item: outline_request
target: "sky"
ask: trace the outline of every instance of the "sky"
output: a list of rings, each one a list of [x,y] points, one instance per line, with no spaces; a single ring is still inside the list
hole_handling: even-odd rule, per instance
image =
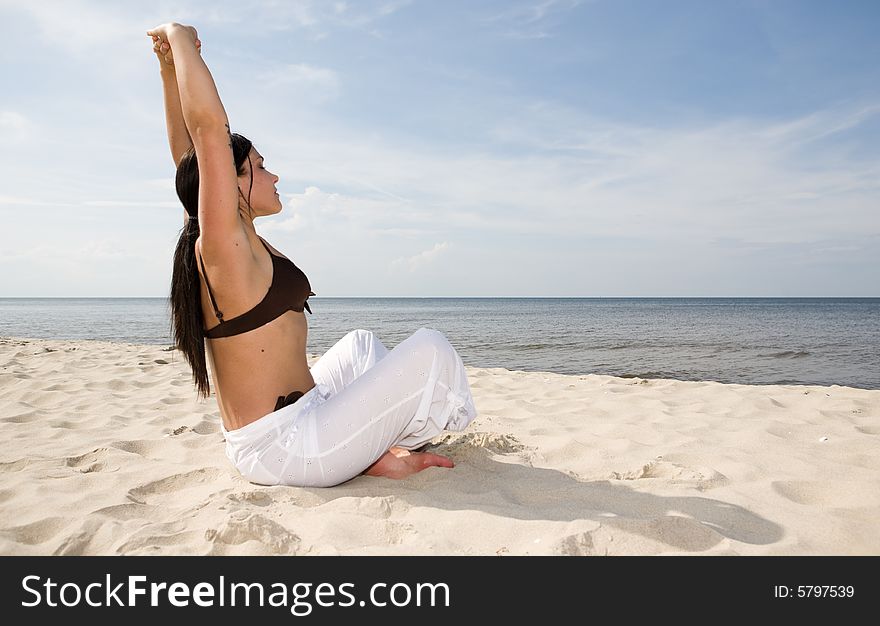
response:
[[[167,144],[159,63],[146,30],[170,20],[195,26],[233,131],[249,137],[277,175],[284,210],[255,221],[256,230],[307,274],[318,297],[880,297],[880,3],[871,1],[749,0],[531,0],[195,1],[111,2],[70,0],[30,2],[0,0],[4,36],[0,104],[0,217],[0,297],[167,297],[173,253],[184,213],[174,190],[174,165]]]

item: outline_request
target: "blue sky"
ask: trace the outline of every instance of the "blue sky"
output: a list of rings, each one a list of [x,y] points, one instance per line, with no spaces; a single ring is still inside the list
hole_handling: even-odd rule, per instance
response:
[[[0,247],[0,297],[163,297],[169,292],[172,253],[183,221],[165,131],[159,66],[145,31],[167,20],[194,25],[234,130],[252,139],[280,180],[284,212],[255,222],[258,231],[306,272],[318,297],[399,297],[880,296],[880,3],[787,1],[459,1],[393,0],[343,1],[0,2],[4,33],[0,130],[3,138]]]

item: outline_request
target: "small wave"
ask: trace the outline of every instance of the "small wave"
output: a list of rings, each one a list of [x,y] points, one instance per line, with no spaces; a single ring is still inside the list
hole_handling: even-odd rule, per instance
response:
[[[648,372],[638,373],[623,373],[616,376],[623,378],[641,378],[645,379],[656,378],[673,378],[670,374],[662,372],[652,372]]]
[[[780,352],[766,354],[757,355],[761,357],[782,358],[788,358],[793,359],[798,358],[802,358],[810,355],[811,353],[807,351],[784,351]]]

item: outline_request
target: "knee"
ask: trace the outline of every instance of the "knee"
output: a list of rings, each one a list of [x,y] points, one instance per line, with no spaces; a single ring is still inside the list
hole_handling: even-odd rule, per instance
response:
[[[414,334],[422,337],[429,338],[440,338],[445,339],[445,336],[440,332],[434,329],[424,327],[420,327]]]
[[[373,340],[374,334],[373,332],[368,330],[362,329],[356,329],[349,332],[344,338],[348,340],[354,342],[369,342]]]
[[[422,327],[415,332],[413,336],[417,338],[420,344],[443,350],[448,350],[452,348],[451,344],[445,336],[440,332],[434,329]]]

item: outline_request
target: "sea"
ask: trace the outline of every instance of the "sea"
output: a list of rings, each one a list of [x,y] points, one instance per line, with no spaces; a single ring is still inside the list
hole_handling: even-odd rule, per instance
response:
[[[880,298],[337,298],[312,296],[307,353],[320,355],[352,329],[372,330],[389,349],[423,326],[439,330],[450,340],[467,366],[577,375],[598,374],[630,378],[656,378],[746,384],[837,385],[880,390]],[[90,340],[172,345],[168,298],[0,298],[0,337]]]

